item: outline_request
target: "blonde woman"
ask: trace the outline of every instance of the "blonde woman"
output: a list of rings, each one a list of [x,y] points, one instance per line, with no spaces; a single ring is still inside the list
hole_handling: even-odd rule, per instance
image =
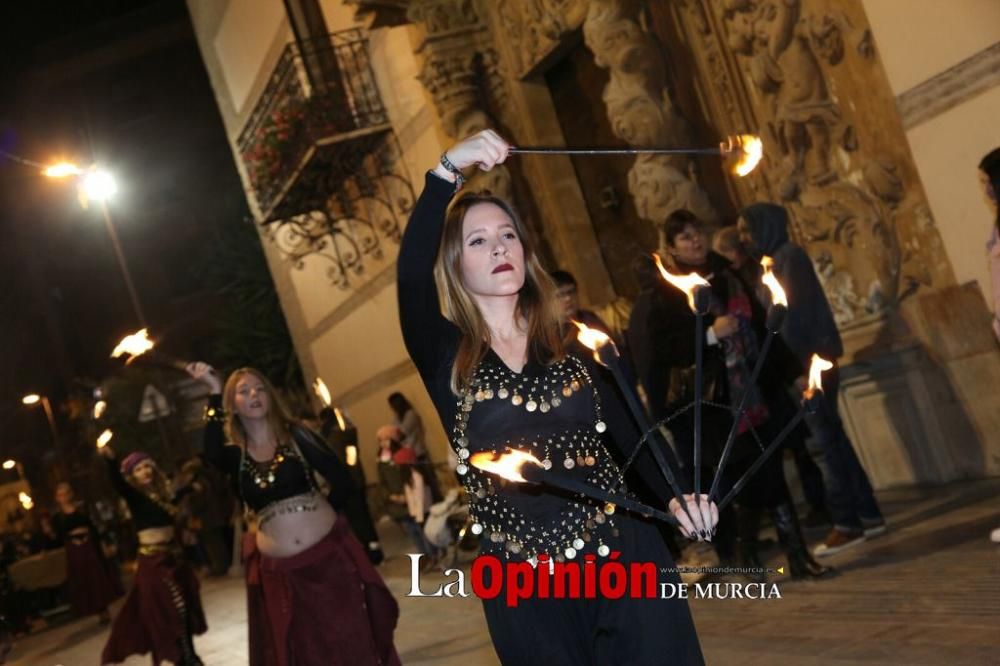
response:
[[[211,393],[206,411],[204,457],[230,476],[255,527],[242,541],[247,585],[251,666],[295,666],[313,664],[354,666],[400,664],[391,639],[399,613],[396,603],[339,511],[358,494],[344,465],[316,433],[293,421],[262,373],[249,367],[232,372],[223,388],[219,375],[206,363],[189,364],[188,374],[206,384]],[[323,476],[331,488],[327,496],[321,493],[314,472]]]
[[[489,129],[450,148],[429,174],[404,235],[397,266],[400,319],[404,340],[460,460],[457,470],[471,499],[472,531],[482,536],[481,554],[517,561],[593,561],[600,568],[612,553],[620,553],[619,562],[655,562],[662,582],[680,583],[668,551],[655,525],[631,515],[605,512],[603,505],[540,487],[502,484],[469,465],[470,454],[480,451],[502,452],[508,446],[530,452],[553,471],[606,488],[621,475],[616,460],[631,453],[639,439],[617,392],[590,356],[565,348],[549,277],[540,265],[530,236],[509,203],[491,196],[469,195],[449,204],[464,179],[463,170],[476,166],[487,171],[506,159],[510,145]],[[686,601],[651,598],[591,599],[523,599],[509,608],[502,596],[482,600],[494,647],[504,664],[699,664],[704,661]],[[685,497],[694,525],[645,456],[635,462],[645,481],[679,519],[684,535],[708,538],[719,516],[714,504]],[[445,302],[440,304],[434,275],[436,263]]]

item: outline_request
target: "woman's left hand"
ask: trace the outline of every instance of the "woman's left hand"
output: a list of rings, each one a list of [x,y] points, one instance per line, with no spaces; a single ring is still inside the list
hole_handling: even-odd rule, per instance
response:
[[[678,520],[680,530],[685,537],[700,540],[710,540],[718,522],[718,508],[714,501],[710,501],[708,494],[701,494],[697,502],[694,494],[684,495],[685,507],[674,497],[669,504],[669,510]]]

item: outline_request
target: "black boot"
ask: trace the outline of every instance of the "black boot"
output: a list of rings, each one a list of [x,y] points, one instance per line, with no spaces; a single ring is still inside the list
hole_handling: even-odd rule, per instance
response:
[[[778,535],[780,542],[784,548],[788,559],[790,574],[793,579],[814,578],[824,578],[835,574],[835,570],[829,567],[825,567],[814,560],[805,543],[794,507],[789,501],[771,508],[771,513]]]
[[[767,576],[758,554],[758,536],[761,513],[760,507],[744,506],[738,510],[738,532],[739,566],[743,568],[756,569],[760,571],[745,574],[751,581],[757,583],[766,582]]]

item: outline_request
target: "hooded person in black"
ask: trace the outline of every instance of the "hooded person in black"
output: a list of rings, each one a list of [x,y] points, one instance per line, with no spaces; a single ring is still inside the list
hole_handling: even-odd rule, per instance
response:
[[[770,256],[774,261],[773,272],[786,292],[788,311],[780,332],[781,337],[807,368],[813,354],[817,354],[835,365],[823,374],[824,396],[823,407],[816,413],[805,418],[817,442],[819,462],[824,472],[827,491],[827,506],[834,524],[824,543],[815,549],[816,556],[830,555],[886,532],[885,522],[874,496],[869,480],[845,431],[837,410],[839,375],[836,359],[843,355],[843,345],[830,307],[811,260],[804,249],[789,240],[787,211],[780,205],[759,202],[744,209],[738,222],[741,240],[752,254]]]

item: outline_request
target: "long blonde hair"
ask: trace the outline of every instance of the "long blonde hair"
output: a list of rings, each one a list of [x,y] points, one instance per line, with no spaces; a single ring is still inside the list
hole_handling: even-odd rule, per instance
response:
[[[545,365],[561,359],[565,351],[554,295],[554,283],[539,262],[533,238],[508,202],[492,195],[480,193],[470,193],[460,197],[453,203],[446,216],[435,272],[445,315],[460,329],[462,335],[451,372],[451,390],[458,395],[468,388],[475,369],[489,351],[491,344],[490,330],[475,301],[465,286],[462,276],[463,222],[468,211],[476,205],[491,204],[501,209],[511,220],[523,249],[525,270],[525,281],[518,295],[516,314],[528,322],[528,357]]]
[[[285,443],[290,439],[291,427],[295,422],[287,408],[266,376],[257,369],[250,367],[243,367],[232,372],[227,379],[223,392],[223,406],[226,416],[225,431],[229,441],[242,447],[246,447],[247,435],[244,427],[235,409],[236,387],[241,378],[247,375],[251,375],[259,380],[264,386],[269,398],[269,409],[267,415],[268,422],[271,430],[279,442]]]

